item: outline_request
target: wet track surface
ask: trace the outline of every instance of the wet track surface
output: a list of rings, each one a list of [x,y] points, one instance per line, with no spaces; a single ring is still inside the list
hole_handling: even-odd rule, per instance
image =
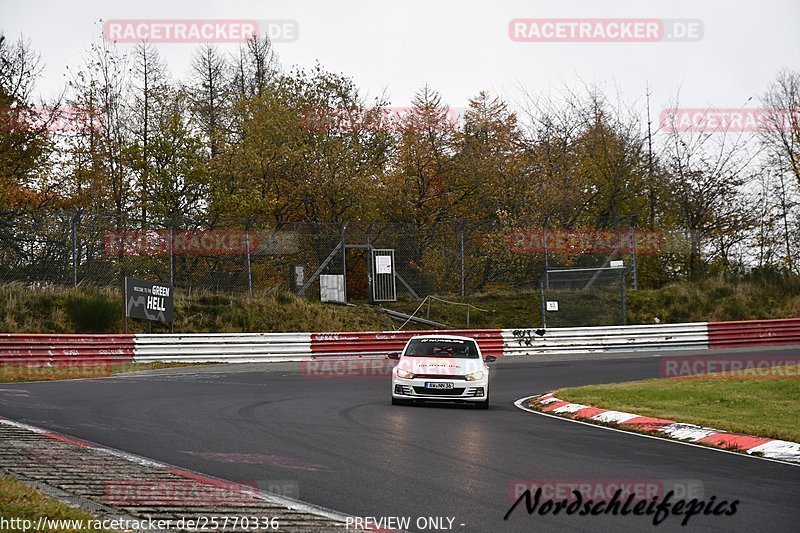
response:
[[[291,492],[289,496],[352,515],[412,517],[412,531],[417,517],[454,517],[453,531],[639,531],[648,529],[694,531],[796,531],[800,498],[800,467],[620,433],[523,412],[512,404],[519,398],[569,385],[632,380],[659,376],[659,359],[640,355],[598,360],[598,356],[567,358],[558,361],[522,358],[494,363],[489,411],[447,406],[390,406],[388,376],[336,378],[305,375],[296,364],[192,367],[90,380],[0,385],[0,415],[225,479]],[[502,518],[512,503],[510,487],[519,480],[638,480],[669,484],[678,480],[701,486],[705,499],[740,500],[736,516],[696,516],[682,529],[678,517],[669,517],[655,529],[651,517],[601,515],[593,517],[528,515],[521,505],[506,522]],[[780,353],[798,353],[789,348]]]

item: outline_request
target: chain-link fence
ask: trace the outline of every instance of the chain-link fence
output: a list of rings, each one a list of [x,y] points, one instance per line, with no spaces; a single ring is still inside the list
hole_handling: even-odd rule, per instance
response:
[[[543,323],[543,327],[579,327],[609,325],[625,325],[627,313],[626,296],[626,269],[622,267],[602,267],[600,268],[582,268],[546,270],[539,282]]]
[[[505,290],[538,292],[540,279],[547,269],[607,267],[612,259],[624,260],[631,273],[628,282],[635,288],[637,277],[637,255],[663,253],[664,237],[656,232],[635,232],[631,230],[578,230],[518,229],[498,220],[410,223],[298,223],[276,224],[254,219],[217,219],[211,225],[160,221],[134,226],[119,223],[113,215],[87,215],[76,212],[46,212],[15,217],[12,224],[0,225],[0,282],[18,281],[31,285],[46,284],[120,286],[123,275],[169,282],[182,291],[205,291],[241,293],[273,289],[304,288],[307,296],[319,296],[318,274],[345,274],[348,301],[369,300],[370,248],[394,250],[398,297],[422,297],[433,294],[466,297]],[[302,267],[303,275],[299,284],[295,267]],[[599,287],[606,279],[602,276],[592,284]]]

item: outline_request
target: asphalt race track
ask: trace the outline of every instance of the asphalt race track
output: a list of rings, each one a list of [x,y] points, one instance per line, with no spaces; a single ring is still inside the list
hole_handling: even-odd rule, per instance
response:
[[[563,357],[558,360],[526,358],[496,362],[491,384],[491,408],[487,411],[446,406],[394,407],[389,404],[389,376],[334,378],[304,375],[297,364],[221,365],[179,368],[99,379],[43,383],[0,384],[0,415],[9,418],[234,481],[256,482],[262,487],[290,487],[299,499],[356,516],[385,517],[436,517],[454,517],[453,531],[797,531],[800,505],[800,467],[616,432],[523,412],[512,404],[519,398],[569,385],[631,380],[658,376],[658,357],[622,354]],[[651,517],[601,515],[592,517],[528,515],[521,504],[506,522],[502,518],[511,505],[510,485],[517,480],[656,480],[666,483],[682,480],[701,485],[705,499],[740,500],[735,516],[694,516],[686,528],[673,516],[654,528]],[[771,353],[797,354],[799,350],[786,348]]]

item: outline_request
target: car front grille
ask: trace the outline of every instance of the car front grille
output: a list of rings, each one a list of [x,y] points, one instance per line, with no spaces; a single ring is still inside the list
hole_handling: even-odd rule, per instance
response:
[[[449,396],[461,396],[465,389],[463,388],[441,389],[431,389],[423,387],[412,387],[417,395],[425,395],[432,396],[436,395]]]
[[[454,375],[432,374],[415,374],[415,379],[431,379],[454,380],[465,380],[467,376],[463,375]]]

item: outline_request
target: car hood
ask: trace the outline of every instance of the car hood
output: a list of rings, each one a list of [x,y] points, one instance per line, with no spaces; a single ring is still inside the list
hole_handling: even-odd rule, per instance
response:
[[[470,359],[462,358],[441,358],[419,357],[402,357],[398,364],[398,368],[417,374],[421,374],[464,375],[484,369],[483,361],[479,358]]]

